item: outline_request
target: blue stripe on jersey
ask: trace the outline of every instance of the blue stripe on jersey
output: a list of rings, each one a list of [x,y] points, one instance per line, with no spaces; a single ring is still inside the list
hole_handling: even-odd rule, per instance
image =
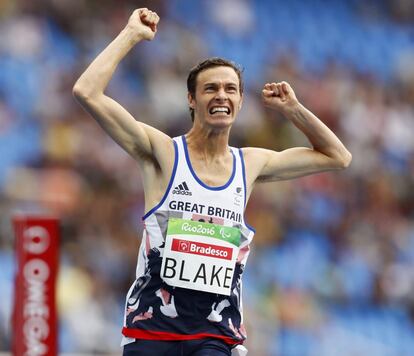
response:
[[[212,187],[207,185],[199,179],[194,170],[193,169],[189,156],[185,135],[183,135],[182,138],[187,164],[191,172],[191,173],[197,182],[202,186],[207,189],[216,191],[225,189],[226,188],[231,184],[235,175],[236,167],[236,159],[232,150],[231,151],[233,158],[233,163],[232,174],[227,183],[222,186],[216,187]]]
[[[239,147],[239,154],[241,159],[242,171],[243,180],[244,188],[244,206],[245,208],[247,203],[246,199],[247,189],[246,184],[245,167],[243,154],[241,149]],[[244,222],[249,229],[255,233],[256,231],[252,226],[247,223],[245,219],[244,218]]]

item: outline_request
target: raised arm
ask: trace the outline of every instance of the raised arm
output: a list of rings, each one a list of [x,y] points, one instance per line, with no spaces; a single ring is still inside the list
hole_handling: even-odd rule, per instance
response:
[[[105,90],[119,63],[136,44],[143,40],[152,40],[156,34],[159,18],[157,14],[144,8],[135,10],[132,14],[126,26],[114,40],[101,52],[80,77],[74,85],[73,94],[80,103],[96,120],[105,131],[122,147],[132,156],[140,162],[151,162],[163,167],[162,159],[166,158],[166,150],[173,151],[173,144],[171,138],[155,128],[135,120],[130,113],[114,100],[106,95]]]
[[[255,181],[273,181],[290,179],[324,171],[344,169],[350,164],[352,157],[350,153],[334,133],[321,121],[298,101],[293,90],[287,82],[280,83],[267,83],[262,91],[263,101],[265,105],[280,112],[307,136],[313,148],[297,147],[278,152],[257,148],[243,148],[251,186]]]

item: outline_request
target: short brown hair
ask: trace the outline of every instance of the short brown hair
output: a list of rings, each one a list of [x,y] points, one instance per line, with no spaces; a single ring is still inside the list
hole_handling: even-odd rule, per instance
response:
[[[187,89],[189,94],[195,99],[196,86],[198,74],[203,71],[210,68],[222,66],[233,68],[237,75],[239,80],[239,90],[242,95],[244,88],[243,78],[242,76],[243,68],[239,65],[232,61],[227,60],[223,58],[217,57],[212,57],[198,63],[198,64],[191,69],[187,79]],[[194,121],[194,109],[189,108],[192,121]]]

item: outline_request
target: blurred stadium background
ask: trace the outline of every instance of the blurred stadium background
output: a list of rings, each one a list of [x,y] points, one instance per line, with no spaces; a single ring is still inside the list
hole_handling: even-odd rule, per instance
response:
[[[251,355],[299,356],[414,355],[414,336],[414,2],[410,0],[202,0],[126,1],[46,0],[2,0],[0,10],[0,351],[10,351],[10,316],[13,300],[14,250],[10,218],[16,211],[51,212],[62,220],[61,262],[58,295],[60,311],[60,349],[62,353],[118,354],[124,297],[133,279],[141,231],[140,218],[143,213],[143,191],[137,166],[72,99],[71,86],[93,57],[122,29],[134,7],[150,7],[162,16],[158,34],[154,42],[141,44],[123,61],[109,87],[109,92],[138,118],[174,136],[187,131],[191,123],[187,110],[185,80],[189,69],[201,58],[219,54],[245,66],[246,88],[244,108],[233,130],[232,145],[265,147],[278,150],[307,143],[303,135],[288,122],[263,108],[259,94],[264,81],[290,81],[299,99],[335,131],[353,153],[353,164],[345,171],[257,187],[248,207],[248,222],[258,229],[244,281],[244,303],[249,339],[247,344]]]

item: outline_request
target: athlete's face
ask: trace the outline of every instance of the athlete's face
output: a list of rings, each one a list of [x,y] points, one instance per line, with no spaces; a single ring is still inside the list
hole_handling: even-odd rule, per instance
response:
[[[241,107],[242,101],[242,95],[240,92],[240,85],[238,76],[232,67],[221,66],[207,69],[199,73],[197,77],[195,99],[189,93],[188,97],[190,107],[194,109],[194,113],[195,121],[200,119],[200,123],[216,128],[225,128],[231,126],[235,118]]]

